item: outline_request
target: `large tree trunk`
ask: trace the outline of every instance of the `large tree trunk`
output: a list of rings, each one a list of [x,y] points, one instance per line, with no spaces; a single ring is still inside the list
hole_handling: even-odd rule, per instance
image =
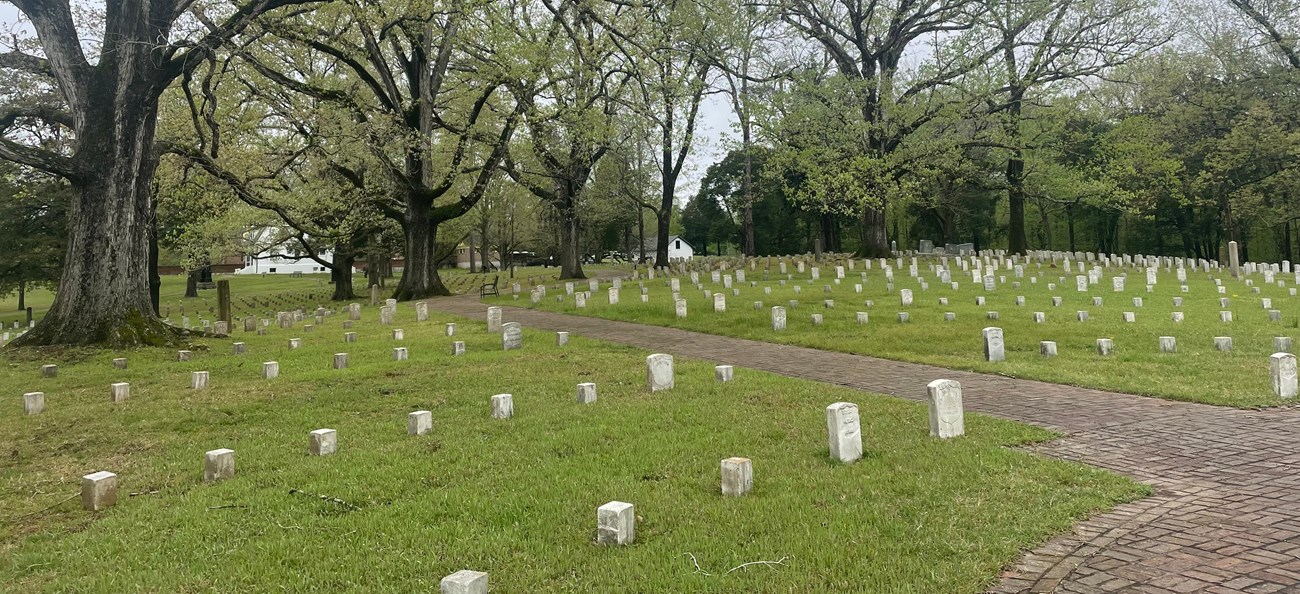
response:
[[[572,279],[586,279],[581,263],[579,218],[574,208],[560,209],[559,215],[560,223],[560,256],[561,278]]]
[[[335,287],[331,299],[335,301],[347,301],[356,299],[353,284],[353,270],[356,259],[356,255],[349,250],[344,250],[336,248],[331,269],[331,281]]]
[[[26,307],[25,303],[26,289],[27,284],[26,281],[20,281],[18,287],[18,311],[25,311]]]
[[[65,264],[54,302],[39,324],[12,344],[22,346],[101,343],[116,346],[167,343],[180,336],[160,321],[150,301],[150,235],[153,211],[149,185],[158,161],[153,149],[156,102],[140,96],[115,97],[115,88],[105,85],[92,113],[78,140],[81,154],[102,155],[102,159],[82,163],[88,169],[86,178],[74,183],[75,193],[68,216],[69,238]]]
[[[405,265],[401,279],[393,296],[400,301],[418,300],[430,297],[450,295],[450,291],[444,285],[438,273],[438,258],[436,241],[438,222],[432,219],[429,205],[425,203],[417,197],[408,198],[403,224],[405,239]]]
[[[668,257],[668,247],[669,230],[671,214],[671,198],[664,199],[669,205],[656,212],[658,227],[656,234],[657,240],[655,263],[655,267],[667,267],[670,263]]]
[[[868,206],[864,208],[863,217],[863,240],[861,250],[862,257],[873,258],[887,257],[891,256],[889,247],[885,205],[878,207]]]

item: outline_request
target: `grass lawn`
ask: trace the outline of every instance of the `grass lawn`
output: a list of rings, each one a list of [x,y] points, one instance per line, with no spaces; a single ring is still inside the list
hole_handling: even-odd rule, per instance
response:
[[[311,274],[295,277],[288,275],[231,275],[215,275],[214,280],[228,279],[232,281],[232,303],[235,315],[257,315],[263,317],[276,311],[301,307],[313,309],[318,305],[329,301],[333,290],[328,274]],[[159,302],[164,316],[170,316],[178,325],[183,312],[191,316],[213,318],[217,305],[216,290],[200,290],[198,298],[184,298],[186,276],[163,276]],[[462,269],[442,269],[440,274],[448,288],[457,293],[477,292],[482,284],[500,275],[499,287],[503,291],[509,290],[510,272],[492,272],[484,274],[472,274]],[[0,297],[0,321],[6,329],[12,330],[14,322],[25,323],[25,312],[19,311],[17,293]],[[559,268],[521,267],[516,269],[516,281],[528,288],[530,278],[536,282],[555,281]],[[54,300],[54,292],[38,289],[27,292],[25,305],[33,308],[33,319],[41,319]],[[353,278],[358,301],[368,301],[369,295],[365,275],[358,274]],[[380,291],[385,299],[400,279],[387,280],[386,288]]]
[[[412,305],[402,304],[396,319],[406,338],[397,343],[367,307],[356,344],[344,344],[341,315],[310,332],[270,328],[268,336],[238,333],[249,354],[234,357],[228,339],[195,343],[193,361],[177,362],[174,350],[0,352],[4,413],[0,421],[0,590],[18,592],[360,591],[387,592],[434,591],[441,577],[464,568],[490,572],[494,592],[967,592],[980,592],[1020,551],[1069,528],[1074,521],[1148,491],[1129,480],[1081,465],[1037,457],[1013,447],[1053,437],[1044,430],[969,413],[966,436],[944,441],[928,437],[926,408],[915,403],[741,369],[732,383],[717,384],[707,362],[678,360],[676,389],[652,394],[645,390],[644,351],[576,338],[559,348],[551,334],[526,331],[524,350],[502,352],[500,336],[487,334],[481,321],[443,316],[416,324]],[[866,457],[853,465],[828,460],[824,407],[842,399],[860,404]],[[594,546],[596,507],[612,500],[632,502],[638,517],[636,543],[623,548]],[[101,513],[82,511],[77,498],[81,476],[102,469],[119,474],[119,504]],[[753,458],[755,487],[749,496],[725,499],[719,493],[719,460],[735,455]],[[236,477],[213,485],[202,483],[202,453],[219,447],[236,450]],[[308,457],[308,432],[325,426],[339,431],[337,455]],[[497,392],[514,394],[515,418],[491,420],[488,399]],[[433,434],[407,436],[407,413],[432,410]],[[22,416],[22,392],[44,390],[48,409],[41,416]],[[443,322],[456,322],[469,354],[452,358]],[[590,406],[575,403],[575,384],[595,381],[599,400]],[[130,400],[111,405],[108,385],[119,380],[132,383]],[[190,372],[211,371],[210,390],[188,390]],[[261,361],[279,361],[281,378],[260,380]],[[330,369],[333,352],[350,352],[350,369]],[[397,344],[410,348],[410,361],[393,361],[390,352]],[[58,362],[58,378],[40,378],[39,365]],[[784,564],[726,570],[759,559]],[[116,371],[109,361],[127,356],[130,369]],[[287,351],[289,337],[303,337],[303,348]]]
[[[939,260],[921,261],[919,268],[930,288],[922,290],[918,279],[908,278],[907,259],[890,290],[877,260],[863,283],[861,262],[836,285],[834,264],[822,264],[820,280],[811,281],[811,268],[800,275],[791,264],[785,286],[775,263],[765,277],[763,265],[747,274],[746,283],[735,283],[739,296],[712,282],[708,272],[699,275],[705,290],[727,294],[726,313],[713,313],[713,300],[682,277],[680,294],[688,303],[688,318],[677,319],[667,279],[645,281],[650,303],[640,303],[638,282],[626,282],[619,305],[609,306],[604,286],[579,310],[571,297],[557,304],[553,295],[564,294],[563,285],[554,283],[548,297],[535,307],[561,312],[667,326],[740,337],[1173,399],[1247,408],[1284,404],[1272,392],[1269,361],[1275,336],[1300,337],[1300,298],[1290,296],[1293,274],[1276,275],[1286,286],[1265,286],[1262,273],[1250,277],[1261,292],[1221,274],[1227,294],[1220,295],[1208,274],[1187,272],[1188,293],[1183,293],[1174,273],[1161,270],[1152,292],[1146,290],[1145,273],[1129,267],[1125,292],[1114,293],[1110,277],[1122,271],[1108,268],[1102,281],[1085,292],[1077,291],[1074,275],[1059,268],[1029,266],[1021,280],[1005,269],[1006,282],[989,293],[956,268],[951,276],[960,288],[943,285],[928,267]],[[982,331],[987,325],[1004,328],[1007,360],[995,363],[984,361]],[[784,333],[771,330],[770,307],[787,306],[788,326]],[[1113,338],[1116,352],[1107,358],[1097,355],[1096,339]],[[1159,353],[1158,337],[1176,337],[1177,353]],[[1040,356],[1039,341],[1057,341],[1059,357]],[[1216,351],[1213,338],[1224,335],[1233,338],[1232,352]],[[1263,298],[1283,314],[1280,322],[1270,322]],[[899,290],[912,289],[915,304],[902,307]],[[504,297],[503,304],[531,306],[526,293],[516,302]],[[868,312],[869,324],[856,324],[856,311]],[[1233,311],[1232,323],[1220,322],[1220,310]],[[814,313],[824,315],[824,324],[816,327],[811,320]],[[1123,312],[1135,312],[1136,322],[1123,323]],[[1044,323],[1034,323],[1032,312],[1045,312]],[[1184,312],[1183,323],[1172,322],[1174,311]],[[1087,311],[1090,319],[1080,323],[1075,312]],[[907,311],[910,321],[900,324],[897,313]],[[944,312],[955,312],[956,321],[944,322]],[[991,310],[1001,314],[997,322],[987,318]],[[1220,307],[1219,298],[1229,298],[1229,307]],[[1052,296],[1060,296],[1063,304],[1054,307]],[[1172,305],[1175,297],[1184,298],[1182,307]],[[835,300],[833,309],[823,307],[826,299]],[[1026,298],[1023,307],[1015,304],[1017,295]],[[1093,306],[1093,297],[1101,297],[1103,306]],[[753,309],[754,301],[763,301],[762,310]],[[1140,308],[1132,302],[1134,297],[1144,300]],[[985,305],[975,304],[980,295],[987,300]],[[1029,276],[1043,273],[1034,284]],[[801,303],[789,310],[791,299]]]

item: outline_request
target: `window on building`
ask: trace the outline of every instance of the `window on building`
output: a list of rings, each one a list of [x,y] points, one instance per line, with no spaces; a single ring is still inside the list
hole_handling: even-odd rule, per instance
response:
[[[269,271],[271,273],[276,273],[277,269],[273,267],[274,268],[270,268]]]
[[[681,242],[682,241],[678,240],[675,243],[675,249],[681,250]]]

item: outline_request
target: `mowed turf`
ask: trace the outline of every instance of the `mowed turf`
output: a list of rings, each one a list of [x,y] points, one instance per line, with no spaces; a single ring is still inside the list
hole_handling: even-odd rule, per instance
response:
[[[213,280],[231,280],[234,312],[236,316],[249,313],[265,317],[280,308],[314,307],[318,302],[331,298],[333,290],[329,274],[307,274],[295,277],[287,274],[248,275],[218,274]],[[182,315],[188,315],[197,326],[199,318],[214,319],[217,305],[217,291],[213,289],[200,290],[198,298],[184,298],[186,277],[182,275],[162,276],[160,295],[160,311],[180,326]],[[512,282],[520,282],[526,287],[532,282],[554,281],[559,268],[531,267],[518,267],[512,280],[509,272],[469,273],[466,269],[440,269],[440,276],[452,292],[477,293],[481,285],[499,277],[498,286],[503,293]],[[12,331],[14,322],[26,323],[25,311],[18,310],[18,299],[15,293],[0,296],[0,321],[6,330]],[[54,292],[42,289],[33,289],[27,293],[24,305],[32,308],[34,319],[40,320],[54,301]],[[354,278],[354,288],[358,301],[369,301],[369,291],[364,274],[357,274]],[[386,279],[386,286],[380,289],[381,297],[386,298],[394,291],[399,279]],[[587,267],[593,270],[603,269],[604,265]],[[245,304],[244,300],[256,300],[254,304]]]
[[[791,263],[785,285],[774,260],[769,270],[765,258],[743,283],[735,282],[739,297],[702,271],[703,291],[691,285],[689,275],[680,276],[681,298],[688,302],[688,317],[677,319],[667,279],[643,280],[650,303],[640,303],[638,281],[625,282],[619,305],[609,306],[606,282],[580,310],[570,296],[556,303],[555,294],[564,294],[563,283],[552,283],[547,297],[534,307],[525,292],[518,301],[502,296],[500,303],[865,355],[1164,398],[1246,408],[1286,405],[1271,389],[1270,366],[1274,336],[1300,337],[1300,298],[1288,294],[1295,286],[1293,274],[1278,274],[1273,285],[1265,285],[1262,273],[1248,277],[1260,293],[1225,273],[1187,272],[1188,293],[1182,293],[1175,272],[1159,271],[1157,284],[1148,293],[1143,269],[1107,268],[1102,281],[1083,293],[1076,290],[1075,273],[1058,266],[1029,264],[1019,280],[1008,268],[995,273],[1007,279],[989,292],[949,260],[958,289],[941,283],[929,266],[940,262],[937,258],[919,260],[919,278],[908,277],[909,258],[895,272],[891,291],[877,259],[863,282],[861,261],[836,285],[834,263],[820,265],[820,280],[811,280],[811,266],[801,275]],[[991,325],[1005,329],[1006,362],[984,361],[982,329]],[[787,307],[788,330],[774,333],[771,326],[771,306]],[[713,298],[704,297],[704,290],[726,294],[726,312],[714,313]],[[1096,339],[1113,338],[1115,354],[1105,357],[1097,355]],[[1159,353],[1159,336],[1174,336],[1177,341],[1177,353]],[[1039,341],[1056,341],[1059,355],[1050,359],[1040,354]],[[1214,348],[1214,336],[1232,337],[1234,350],[1222,353]],[[1127,272],[1125,291],[1114,292],[1111,277]],[[901,306],[900,289],[913,290],[914,304]],[[1281,321],[1271,322],[1263,298],[1282,314]],[[1220,310],[1233,312],[1232,323],[1220,322]],[[857,311],[868,312],[868,324],[856,324]],[[1219,294],[1211,276],[1220,279],[1227,293]],[[811,314],[823,314],[824,324],[814,326]],[[1045,313],[1044,323],[1033,322],[1033,311]],[[1134,312],[1136,322],[1123,322],[1123,312]],[[1077,321],[1077,311],[1088,311],[1088,322]],[[1173,322],[1174,311],[1184,312],[1184,322]],[[909,313],[908,323],[898,322],[899,311]],[[944,322],[944,312],[955,313],[956,321]],[[1229,307],[1220,307],[1219,298],[1229,298]],[[999,320],[989,320],[989,311],[998,311]],[[1060,296],[1063,304],[1054,307],[1052,296]],[[1023,307],[1014,303],[1017,296],[1026,297]],[[1093,297],[1102,297],[1102,306],[1093,306]],[[921,290],[920,278],[928,282],[929,290]],[[1184,299],[1182,306],[1173,306],[1176,296]],[[1035,284],[1028,278],[1042,273]]]
[[[675,389],[651,394],[645,389],[644,352],[575,337],[567,347],[556,346],[554,334],[526,331],[524,350],[502,352],[500,335],[488,335],[481,321],[437,315],[417,324],[412,305],[403,303],[396,318],[406,340],[395,342],[373,308],[366,308],[356,344],[345,344],[339,314],[311,332],[271,328],[266,336],[237,332],[249,354],[232,356],[230,340],[197,339],[192,361],[177,362],[174,350],[3,352],[0,376],[5,410],[0,425],[0,590],[68,592],[434,591],[441,577],[464,568],[490,572],[493,592],[978,592],[1020,553],[1092,513],[1145,494],[1147,488],[1106,472],[1019,451],[1015,446],[1052,438],[1046,430],[968,413],[965,437],[942,441],[928,437],[926,407],[915,403],[740,368],[732,383],[716,383],[710,362],[678,360]],[[835,401],[860,404],[865,458],[849,466],[828,459],[824,408]],[[596,507],[613,500],[634,503],[638,520],[635,545],[613,548],[595,546]],[[83,512],[77,499],[81,476],[102,469],[119,474],[119,503],[103,513]],[[719,486],[719,461],[732,455],[752,458],[756,485],[749,496],[723,499]],[[203,453],[219,447],[236,450],[236,476],[216,484],[202,483]],[[339,431],[337,455],[308,457],[308,432],[320,427]],[[416,438],[405,433],[408,412],[432,410],[434,432]],[[514,394],[515,418],[490,419],[489,399],[500,392]],[[22,416],[22,392],[44,390],[48,409],[41,416]],[[597,403],[576,404],[576,383],[596,382]],[[109,383],[131,382],[130,400],[109,403]],[[211,371],[211,389],[188,390],[191,371]],[[260,380],[261,362],[279,361],[281,378]],[[335,352],[351,353],[350,369],[330,369]],[[59,363],[58,378],[40,378],[40,364]],[[451,357],[451,341],[466,340],[468,355]],[[410,348],[410,361],[391,360],[397,345]],[[110,365],[118,355],[130,359],[126,371]],[[445,322],[458,323],[456,338],[445,337]],[[303,348],[287,351],[289,337],[302,337]],[[753,561],[780,561],[730,571]]]

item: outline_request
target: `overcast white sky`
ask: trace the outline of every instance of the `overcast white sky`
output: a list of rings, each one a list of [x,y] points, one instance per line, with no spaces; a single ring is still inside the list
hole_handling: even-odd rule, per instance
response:
[[[678,201],[683,204],[694,195],[698,188],[698,184],[710,165],[726,154],[726,141],[734,135],[732,127],[734,118],[724,96],[715,95],[707,97],[701,111],[697,140],[677,189]],[[19,14],[16,8],[4,1],[0,0],[0,30],[9,30],[19,19]]]

